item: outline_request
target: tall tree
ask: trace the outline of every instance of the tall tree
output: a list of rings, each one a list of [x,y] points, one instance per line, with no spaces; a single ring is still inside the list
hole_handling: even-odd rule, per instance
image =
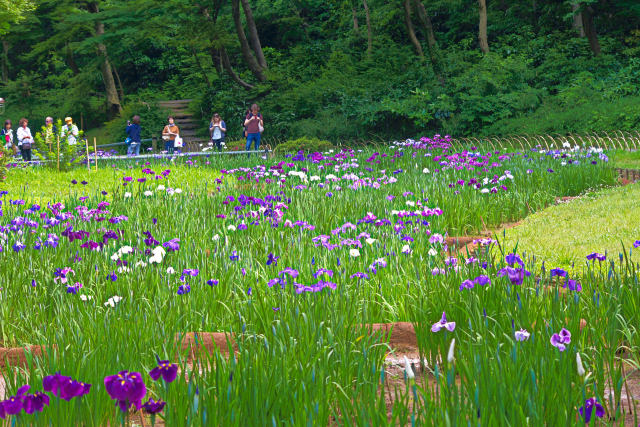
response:
[[[371,21],[369,6],[366,0],[362,0],[365,13],[366,22],[367,30],[367,42],[368,40],[367,49],[367,54],[370,58],[373,50],[373,37]]]
[[[35,2],[32,0],[0,0],[0,34],[4,34],[9,31],[11,24],[17,23],[23,20],[26,14],[34,10],[36,6]]]
[[[414,0],[414,6],[417,12],[418,17],[425,31],[427,38],[427,46],[429,55],[433,69],[441,84],[444,84],[444,78],[442,74],[442,68],[439,51],[434,31],[432,22],[422,1],[420,0]]]
[[[599,56],[601,53],[601,49],[593,18],[594,14],[593,8],[590,5],[585,4],[581,5],[582,26],[584,30],[585,35],[589,42],[589,44],[594,56]]]
[[[252,53],[243,28],[240,12],[240,7],[239,0],[231,0],[232,10],[232,15],[238,38],[243,56],[249,68],[257,79],[262,82],[266,81],[266,77],[264,73],[264,68],[261,66]]]
[[[485,54],[489,52],[488,38],[487,33],[487,11],[486,0],[478,0],[479,4],[479,29],[478,38],[481,51]]]
[[[268,66],[264,55],[259,36],[253,15],[253,13],[248,1],[249,0],[241,0],[246,19],[249,35],[251,41],[251,45],[255,54],[259,65],[264,69],[268,68]]]
[[[404,16],[405,20],[405,24],[408,34],[409,38],[417,52],[417,53],[421,58],[425,58],[421,44],[416,35],[413,25],[411,17],[411,0],[403,0]]]
[[[107,109],[111,117],[114,117],[120,113],[122,109],[115,82],[112,69],[107,52],[106,45],[100,40],[104,37],[105,31],[104,24],[99,18],[94,21],[95,35],[98,39],[97,48],[98,54],[100,58],[100,67],[105,87],[107,105]],[[93,14],[97,14],[100,12],[98,2],[89,2],[87,5],[88,11]]]

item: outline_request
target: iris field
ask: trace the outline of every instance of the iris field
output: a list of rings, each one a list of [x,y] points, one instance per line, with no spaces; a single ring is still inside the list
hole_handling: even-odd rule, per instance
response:
[[[509,247],[488,232],[553,204],[558,197],[576,196],[616,184],[616,176],[604,152],[592,149],[492,153],[481,147],[454,148],[440,136],[365,150],[290,155],[285,157],[154,159],[148,162],[106,162],[96,174],[79,171],[59,174],[41,168],[11,169],[0,199],[0,338],[2,348],[25,348],[26,363],[0,362],[6,396],[0,405],[0,425],[241,425],[531,425],[638,424],[633,396],[640,359],[638,334],[640,299],[633,235],[616,254],[585,253],[581,264],[569,270],[519,251],[517,242]],[[372,333],[368,324],[411,322],[417,342],[416,357],[406,358],[388,343],[389,333]],[[226,345],[196,346],[210,332],[226,332]],[[477,243],[462,249],[452,246],[452,237],[477,236]],[[391,369],[388,357],[400,359],[400,369]],[[193,332],[191,347],[183,345],[186,335]]]

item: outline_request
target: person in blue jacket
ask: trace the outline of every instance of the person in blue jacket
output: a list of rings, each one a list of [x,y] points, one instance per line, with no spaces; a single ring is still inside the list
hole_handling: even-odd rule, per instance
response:
[[[141,137],[140,116],[136,114],[132,119],[132,121],[128,121],[126,130],[127,136],[128,134],[127,140],[128,146],[127,155],[132,156],[138,156],[140,152],[141,141]]]

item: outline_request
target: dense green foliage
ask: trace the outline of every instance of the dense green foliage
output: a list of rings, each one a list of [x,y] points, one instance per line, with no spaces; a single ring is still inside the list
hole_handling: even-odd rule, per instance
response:
[[[478,45],[478,3],[470,0],[442,0],[423,2],[433,27],[433,43],[429,43],[429,30],[417,10],[422,2],[411,0],[410,18],[423,54],[422,58],[408,36],[403,1],[307,0],[249,0],[267,67],[249,63],[259,61],[242,6],[239,17],[252,48],[244,53],[233,21],[232,1],[174,0],[105,0],[93,2],[45,0],[22,22],[3,37],[2,96],[8,99],[8,117],[29,116],[35,125],[47,115],[63,116],[71,114],[88,129],[113,119],[118,106],[106,101],[101,51],[103,47],[112,68],[112,93],[123,107],[125,116],[143,112],[140,102],[158,99],[196,98],[200,107],[195,112],[201,115],[203,131],[213,111],[221,112],[233,137],[240,137],[243,113],[251,102],[260,102],[266,121],[266,137],[285,139],[306,136],[331,140],[398,138],[430,130],[459,135],[637,129],[640,121],[640,7],[634,0],[588,0],[574,4],[565,0],[543,2],[491,0],[487,2],[488,52],[483,53]],[[591,21],[597,48],[580,31],[576,18],[583,28]],[[152,117],[142,123],[144,132],[157,132],[161,124]],[[113,139],[123,138],[122,119],[107,132]],[[368,46],[365,3],[371,16],[371,50]],[[95,28],[104,23],[104,34]]]

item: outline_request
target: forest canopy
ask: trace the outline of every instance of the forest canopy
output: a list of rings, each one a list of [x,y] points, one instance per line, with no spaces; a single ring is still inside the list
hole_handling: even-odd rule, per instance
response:
[[[38,124],[48,115],[81,117],[85,128],[99,127],[161,100],[192,98],[204,130],[212,112],[220,112],[234,135],[239,135],[243,114],[249,104],[259,102],[268,127],[267,136],[290,139],[303,136],[332,140],[401,138],[436,132],[462,136],[550,132],[562,133],[637,129],[640,124],[640,3],[635,0],[433,0],[163,0],[105,0],[95,1],[45,0],[34,3],[27,0],[0,0],[1,79],[0,96],[7,98],[7,117],[27,116]]]

